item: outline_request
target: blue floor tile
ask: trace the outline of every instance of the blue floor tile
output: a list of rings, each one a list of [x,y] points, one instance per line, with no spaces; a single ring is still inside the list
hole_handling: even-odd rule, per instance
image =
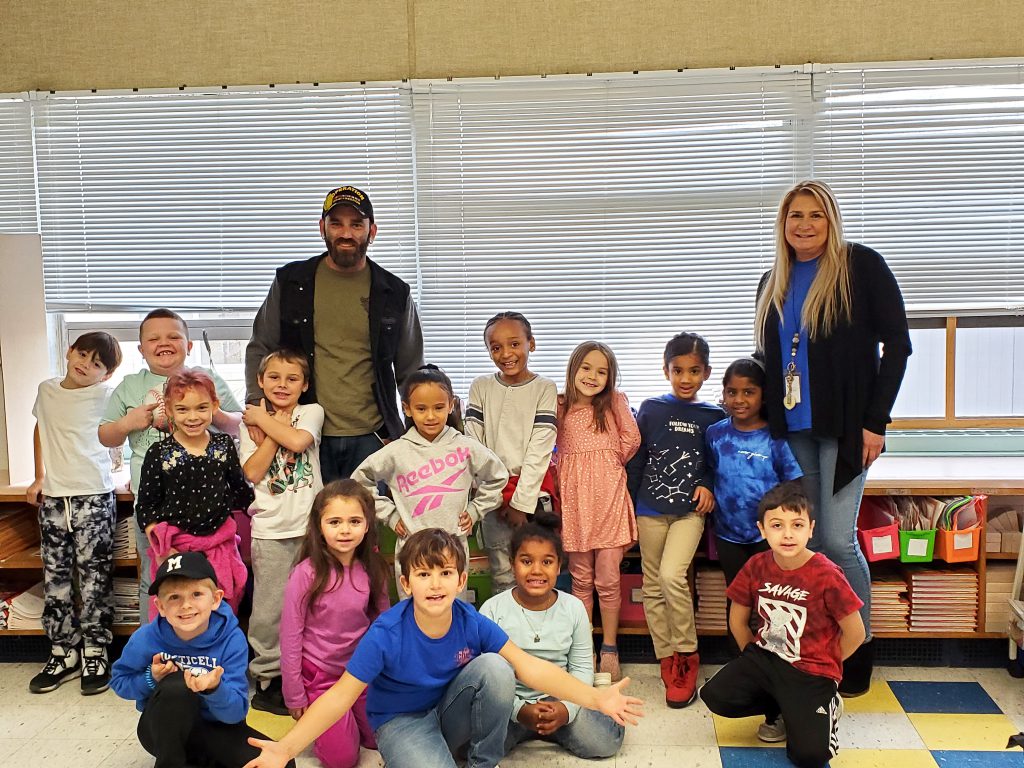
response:
[[[722,768],[794,768],[787,758],[785,749],[771,748],[719,747]]]
[[[944,751],[933,751],[931,754],[940,768],[1021,768],[1024,764],[1024,756],[1019,748],[1011,751],[1003,752]]]
[[[889,681],[888,685],[906,713],[965,714],[1000,714],[1001,710],[977,682],[911,682]]]

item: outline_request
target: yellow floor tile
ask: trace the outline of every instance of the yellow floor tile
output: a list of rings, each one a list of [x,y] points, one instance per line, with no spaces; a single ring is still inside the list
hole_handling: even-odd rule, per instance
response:
[[[845,711],[851,713],[855,712],[862,713],[899,713],[903,711],[896,697],[885,681],[879,680],[873,680],[868,693],[858,697],[844,699]]]
[[[291,717],[281,716],[258,710],[250,709],[246,719],[248,725],[272,739],[279,740],[290,731],[295,722]]]
[[[1020,731],[1006,715],[927,714],[908,714],[909,718],[920,735],[926,747],[932,750],[1004,751],[1009,736]]]
[[[892,768],[896,765],[900,768],[937,768],[937,764],[929,752],[922,750],[840,750],[839,754],[829,762],[830,768]]]
[[[758,726],[765,721],[762,716],[743,718],[726,718],[712,714],[717,742],[720,747],[784,747],[786,743],[767,744],[757,739],[756,733]]]

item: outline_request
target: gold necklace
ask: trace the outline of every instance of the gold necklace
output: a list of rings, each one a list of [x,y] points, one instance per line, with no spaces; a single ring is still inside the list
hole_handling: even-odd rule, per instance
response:
[[[549,611],[554,604],[554,602],[543,611],[543,615],[539,629],[533,625],[529,618],[526,608],[522,605],[516,597],[515,593],[513,591],[513,597],[519,606],[526,622],[530,629],[534,633],[533,642],[538,644],[540,641],[540,632],[543,628]]]

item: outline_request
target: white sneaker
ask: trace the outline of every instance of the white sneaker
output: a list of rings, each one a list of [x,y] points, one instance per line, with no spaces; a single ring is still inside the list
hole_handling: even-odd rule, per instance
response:
[[[766,743],[777,743],[786,741],[787,735],[785,723],[782,716],[778,715],[774,721],[769,722],[767,719],[758,727],[756,735],[759,740]]]

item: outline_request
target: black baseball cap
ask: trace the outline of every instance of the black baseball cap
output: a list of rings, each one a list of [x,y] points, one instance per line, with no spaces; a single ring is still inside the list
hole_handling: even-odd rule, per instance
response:
[[[353,208],[370,221],[374,221],[374,216],[372,204],[367,194],[361,190],[351,186],[343,186],[332,190],[327,195],[324,202],[322,213],[322,218],[328,214],[332,209],[340,205],[345,205]]]
[[[180,552],[168,557],[159,567],[148,591],[148,595],[157,595],[160,584],[165,580],[170,577],[196,580],[210,579],[217,586],[217,579],[215,571],[205,555],[201,552]]]

